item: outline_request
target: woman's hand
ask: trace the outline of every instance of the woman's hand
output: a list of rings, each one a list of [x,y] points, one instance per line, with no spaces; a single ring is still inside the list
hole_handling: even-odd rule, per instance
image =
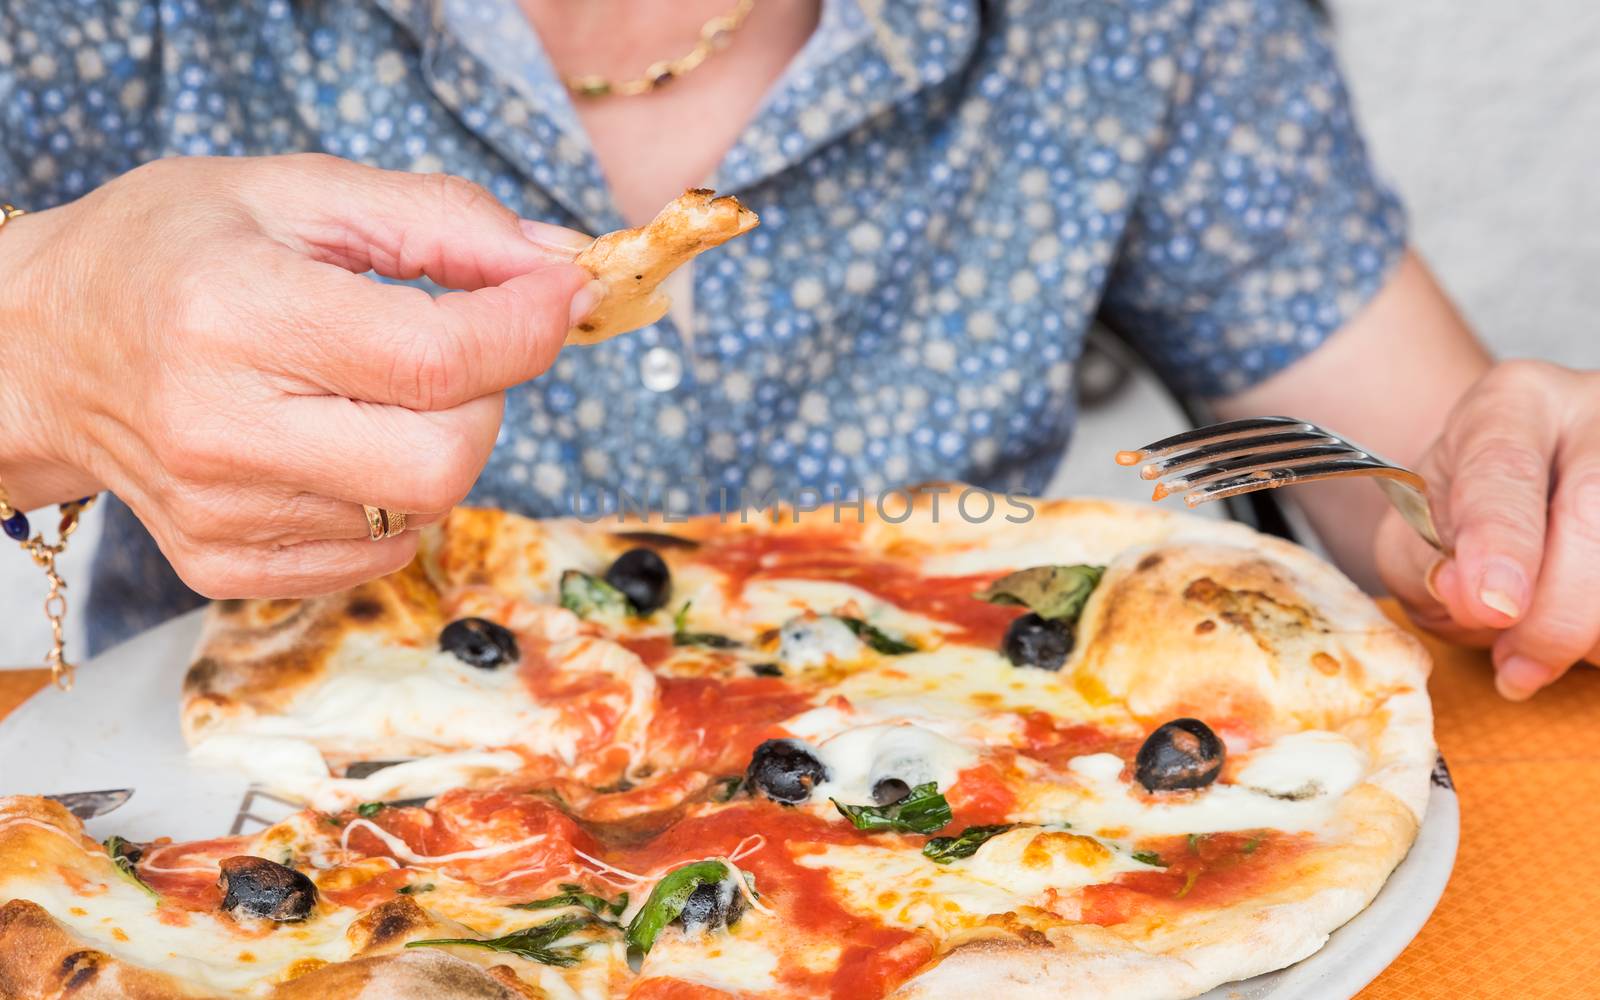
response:
[[[298,596],[335,590],[398,569],[415,552],[415,533],[371,543],[361,503],[407,512],[413,525],[433,520],[465,496],[488,457],[500,426],[503,390],[549,367],[570,325],[592,307],[597,294],[586,271],[568,263],[586,237],[519,219],[486,192],[457,178],[384,172],[319,155],[265,158],[164,160],[139,168],[70,205],[14,220],[0,235],[0,469],[16,506],[26,509],[109,488],[132,506],[187,584],[208,596]],[[458,291],[435,299],[417,288],[381,284],[362,276],[368,269],[398,279],[423,275]]]
[[[1379,531],[1377,557],[1383,579],[1419,625],[1458,641],[1493,647],[1497,687],[1507,698],[1524,699],[1556,679],[1579,660],[1600,663],[1600,373],[1585,373],[1539,362],[1519,361],[1498,364],[1465,395],[1418,469],[1430,483],[1435,520],[1454,557],[1445,559],[1425,544],[1391,511]]]

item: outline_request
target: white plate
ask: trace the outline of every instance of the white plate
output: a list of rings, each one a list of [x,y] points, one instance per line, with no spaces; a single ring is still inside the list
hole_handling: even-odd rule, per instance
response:
[[[232,832],[249,832],[292,812],[292,806],[250,789],[246,782],[226,772],[200,768],[188,762],[178,726],[179,689],[198,635],[201,612],[195,612],[155,629],[97,657],[80,669],[76,691],[64,694],[51,688],[33,697],[0,724],[0,794],[40,794],[120,788],[136,789],[127,805],[86,825],[97,839],[116,834],[138,841],[166,835],[180,840],[205,839]],[[1367,910],[1333,933],[1320,951],[1287,969],[1216,988],[1201,1000],[1347,1000],[1381,972],[1419,931],[1445,888],[1455,857],[1459,833],[1458,802],[1442,760],[1435,771],[1427,815],[1412,849]]]

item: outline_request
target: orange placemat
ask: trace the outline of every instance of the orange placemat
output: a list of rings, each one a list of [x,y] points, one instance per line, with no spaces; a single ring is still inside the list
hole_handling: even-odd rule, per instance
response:
[[[1437,739],[1455,778],[1461,805],[1461,842],[1455,871],[1433,917],[1395,963],[1359,995],[1360,1000],[1452,1000],[1483,998],[1575,1000],[1600,996],[1600,946],[1592,940],[1600,925],[1600,877],[1590,865],[1600,852],[1600,670],[1578,669],[1529,703],[1511,704],[1494,693],[1487,656],[1424,638],[1437,664],[1430,685],[1435,707]],[[0,671],[0,718],[46,684],[46,671]]]
[[[1528,703],[1510,704],[1495,694],[1488,657],[1424,638],[1436,661],[1430,688],[1436,713],[1436,738],[1452,772],[1460,798],[1461,840],[1455,871],[1433,917],[1395,963],[1359,995],[1361,1000],[1419,1000],[1579,998],[1600,997],[1600,947],[1592,940],[1600,925],[1600,880],[1592,866],[1600,851],[1600,743],[1595,739],[1600,717],[1600,671],[1580,667]]]

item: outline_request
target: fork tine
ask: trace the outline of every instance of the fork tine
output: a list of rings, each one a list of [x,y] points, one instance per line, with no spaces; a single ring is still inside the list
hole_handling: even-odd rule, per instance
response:
[[[1308,433],[1295,431],[1240,438],[1229,438],[1186,450],[1177,450],[1160,459],[1146,464],[1138,471],[1142,479],[1154,479],[1201,464],[1244,455],[1263,455],[1318,445],[1345,445],[1341,439],[1326,433]]]
[[[1374,458],[1327,460],[1289,467],[1266,466],[1253,471],[1243,472],[1199,486],[1184,495],[1184,502],[1191,507],[1204,503],[1246,493],[1298,483],[1343,476],[1372,474],[1387,475],[1400,479],[1414,475]]]
[[[1187,489],[1206,486],[1216,479],[1336,460],[1368,460],[1370,456],[1341,444],[1328,444],[1271,453],[1265,455],[1250,453],[1209,464],[1185,474],[1164,479],[1156,488],[1157,499]]]
[[[1163,438],[1132,452],[1119,452],[1116,459],[1121,465],[1134,465],[1148,457],[1159,457],[1181,448],[1187,448],[1228,439],[1247,438],[1264,434],[1291,431],[1322,434],[1326,433],[1313,424],[1293,418],[1280,416],[1248,418],[1215,424]]]

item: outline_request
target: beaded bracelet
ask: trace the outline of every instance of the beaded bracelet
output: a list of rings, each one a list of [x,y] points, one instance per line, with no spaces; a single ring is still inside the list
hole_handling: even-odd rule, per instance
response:
[[[64,620],[67,610],[66,585],[56,570],[56,559],[66,551],[68,537],[76,530],[82,514],[96,498],[90,496],[57,505],[60,516],[58,528],[59,538],[54,544],[46,543],[42,533],[32,535],[27,515],[12,506],[4,486],[0,482],[0,524],[6,535],[19,542],[21,546],[46,573],[49,589],[44,602],[44,609],[52,627],[53,645],[45,659],[53,681],[62,690],[71,690],[75,668],[65,657]]]
[[[4,484],[0,482],[0,524],[6,535],[20,543],[22,547],[46,573],[49,589],[44,604],[45,612],[51,624],[54,644],[46,659],[54,683],[63,690],[71,690],[75,668],[65,657],[64,620],[67,609],[64,582],[56,571],[56,559],[65,552],[68,538],[77,527],[82,514],[95,499],[91,496],[60,504],[59,538],[55,544],[46,544],[42,534],[32,534],[27,516],[12,506]],[[0,203],[0,230],[7,222],[26,213],[9,203]]]

